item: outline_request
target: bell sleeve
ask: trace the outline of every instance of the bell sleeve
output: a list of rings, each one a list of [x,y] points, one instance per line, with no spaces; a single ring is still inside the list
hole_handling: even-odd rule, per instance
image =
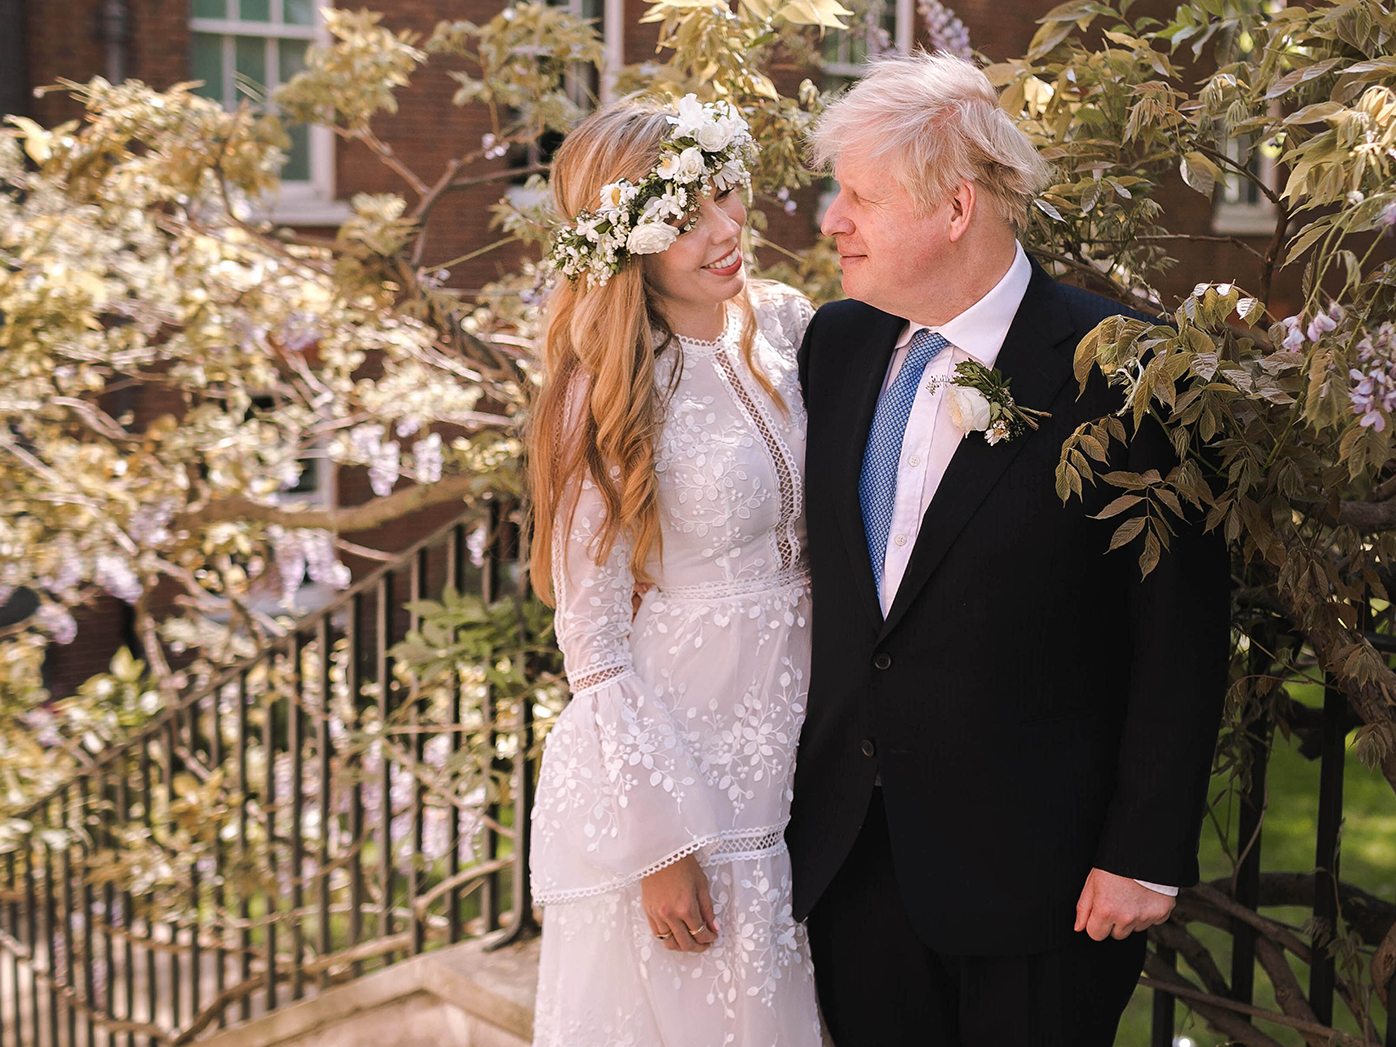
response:
[[[601,564],[594,562],[595,540],[605,521],[605,502],[589,478],[580,485],[573,514],[559,517],[553,548],[556,632],[572,697],[547,737],[532,818],[532,877],[534,897],[541,906],[602,894],[628,886],[686,856],[720,840],[721,793],[709,781],[685,725],[677,721],[664,701],[663,688],[636,675],[630,645],[634,582],[630,566],[632,544],[622,535]]]

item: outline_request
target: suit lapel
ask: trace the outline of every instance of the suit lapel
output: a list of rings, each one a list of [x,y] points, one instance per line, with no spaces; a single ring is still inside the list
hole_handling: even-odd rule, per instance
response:
[[[881,606],[875,589],[858,491],[862,465],[868,434],[897,338],[905,326],[906,320],[879,311],[865,331],[849,331],[845,351],[848,355],[846,388],[838,394],[838,417],[832,432],[841,434],[842,442],[833,457],[832,491],[841,492],[836,501],[836,515],[859,586],[860,597],[869,612],[881,619]]]
[[[880,633],[884,638],[897,624],[970,518],[1029,440],[1050,438],[1039,432],[1032,432],[991,447],[978,433],[963,439],[951,460],[924,517],[908,565]],[[1025,406],[1046,409],[1073,373],[1072,364],[1077,333],[1054,281],[1033,262],[1033,275],[995,364],[1008,381],[1014,398]]]

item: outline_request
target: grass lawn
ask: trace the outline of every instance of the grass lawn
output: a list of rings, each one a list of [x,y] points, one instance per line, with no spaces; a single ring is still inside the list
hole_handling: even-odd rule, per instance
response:
[[[1379,896],[1389,899],[1396,891],[1396,796],[1381,775],[1365,768],[1351,751],[1345,765],[1344,808],[1340,878]],[[1261,861],[1263,871],[1311,871],[1315,865],[1319,764],[1301,757],[1295,745],[1277,736],[1268,772],[1269,802],[1262,838]],[[1117,1047],[1149,1047],[1152,993],[1139,989],[1126,1012],[1116,1042]],[[1212,826],[1205,826],[1200,855],[1203,880],[1231,875],[1231,866]],[[1189,1014],[1181,1000],[1177,1006],[1178,1034],[1190,1038],[1197,1047],[1215,1047],[1228,1041],[1209,1031],[1202,1020]],[[1198,936],[1208,945],[1224,973],[1230,972],[1230,936],[1210,928],[1198,928]],[[1268,1008],[1275,1008],[1272,986],[1257,966],[1255,1003]],[[1295,908],[1265,909],[1266,915],[1299,927],[1309,915],[1307,910]],[[1258,1025],[1277,1041],[1302,1047],[1303,1041],[1296,1033],[1268,1023]],[[1356,1034],[1358,1028],[1339,1000],[1334,1008],[1339,1027]],[[1308,970],[1294,964],[1301,985],[1308,986]],[[1321,702],[1317,694],[1299,694],[1294,696],[1310,702]],[[1226,782],[1214,781],[1214,796],[1224,791]],[[1220,820],[1225,824],[1228,812],[1218,810]],[[1384,1017],[1377,1015],[1378,1029],[1384,1029]],[[1233,819],[1229,835],[1236,837]],[[1183,973],[1191,973],[1180,960]]]

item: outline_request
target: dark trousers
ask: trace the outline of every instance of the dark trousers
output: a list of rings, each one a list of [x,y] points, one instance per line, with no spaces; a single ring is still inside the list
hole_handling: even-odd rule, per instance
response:
[[[861,833],[847,860],[811,913],[808,923],[820,1003],[837,1047],[1111,1047],[1121,1015],[1132,994],[1144,960],[1145,934],[1096,942],[1082,932],[1069,946],[1042,953],[1014,956],[965,956],[943,954],[924,945],[911,928],[893,867],[881,789],[876,789]],[[1032,890],[1032,869],[1023,869],[1023,889]]]

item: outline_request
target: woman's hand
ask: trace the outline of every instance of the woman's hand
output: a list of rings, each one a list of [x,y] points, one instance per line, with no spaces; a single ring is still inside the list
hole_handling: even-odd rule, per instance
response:
[[[717,938],[718,927],[714,917],[707,878],[694,855],[688,855],[671,865],[641,880],[641,902],[652,931],[670,951],[703,953]]]

